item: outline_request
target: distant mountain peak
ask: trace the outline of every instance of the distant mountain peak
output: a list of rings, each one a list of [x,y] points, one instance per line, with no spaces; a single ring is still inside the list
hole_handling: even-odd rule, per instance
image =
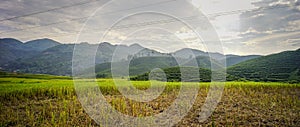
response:
[[[98,45],[101,46],[113,46],[111,43],[107,42],[102,42]]]
[[[138,47],[143,48],[143,46],[139,45],[141,44],[135,43],[133,44],[132,44],[128,47]]]
[[[42,51],[47,49],[61,44],[61,43],[58,42],[51,39],[45,38],[41,39],[38,39],[26,42],[27,43],[23,43],[25,44],[25,48],[30,49],[36,51]]]
[[[58,44],[62,44],[54,40],[46,38],[41,38],[43,39],[38,39],[29,41],[24,44],[37,43],[47,43]]]
[[[43,41],[41,40],[46,41],[55,41],[52,39],[46,38],[43,38],[39,39],[34,39],[37,40]],[[55,42],[57,42],[56,40]],[[34,41],[34,40],[33,39],[33,41]]]
[[[208,52],[206,52],[201,50],[190,48],[183,48],[181,49],[180,49],[174,52],[174,53],[179,52],[191,52],[189,51],[193,52],[206,53]]]
[[[22,43],[22,42],[16,39],[12,38],[0,38],[0,43],[4,43],[2,42],[7,43]]]

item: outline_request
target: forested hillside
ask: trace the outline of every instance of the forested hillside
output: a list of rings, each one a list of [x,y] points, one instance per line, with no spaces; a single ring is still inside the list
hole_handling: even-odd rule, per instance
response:
[[[191,82],[199,82],[199,81],[203,82],[207,82],[211,81],[211,71],[208,69],[199,68],[195,67],[170,67],[172,68],[167,68],[162,70],[163,72],[158,71],[150,72],[145,73],[137,76],[134,76],[130,78],[131,80],[144,81],[149,80],[149,77],[153,77],[152,80],[156,80],[172,82],[184,81]],[[164,74],[165,76],[165,77],[163,76]]]
[[[295,51],[287,51],[279,53],[261,57],[243,62],[228,68],[227,72],[231,75],[241,78],[244,78],[248,80],[259,81],[284,81],[299,82],[300,80],[300,49],[299,49]]]

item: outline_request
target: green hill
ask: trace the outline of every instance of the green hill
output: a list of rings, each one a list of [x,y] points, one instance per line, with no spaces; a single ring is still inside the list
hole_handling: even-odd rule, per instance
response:
[[[142,74],[156,68],[166,68],[179,65],[176,62],[175,58],[171,57],[139,57],[141,58],[132,59],[131,61],[127,61],[117,62],[113,63],[114,64],[114,70],[118,71],[118,74],[114,76],[126,76],[126,71],[129,70],[129,74],[130,76]],[[112,77],[111,76],[111,65],[112,63],[104,63],[96,65],[95,70],[96,73],[98,78]],[[128,67],[125,67],[125,65],[129,65],[129,69]]]
[[[231,75],[239,78],[243,78],[248,80],[259,81],[283,81],[300,82],[300,49],[299,49],[295,51],[287,51],[276,54],[268,55],[269,56],[264,56],[250,60],[234,65],[233,66],[228,68],[227,73]]]
[[[261,57],[259,55],[255,55],[241,56],[231,55],[233,56],[227,55],[226,58],[226,66],[228,67],[242,62],[245,61],[256,58]]]
[[[175,82],[180,81],[197,82],[201,81],[202,82],[207,82],[211,81],[211,71],[208,69],[199,68],[195,67],[173,67],[164,69],[163,70],[166,79],[162,78],[161,78],[162,73],[160,72],[156,72],[153,74],[150,73],[152,72],[149,72],[136,76],[131,77],[130,80],[134,80],[141,81],[149,80],[149,75],[151,74],[154,78],[155,80],[172,82],[175,81]],[[197,76],[198,74],[199,76],[199,77]]]
[[[188,66],[204,68],[210,69],[211,63],[214,65],[219,66],[217,62],[213,60],[212,59],[211,61],[209,57],[197,57],[196,60],[192,61],[189,59],[178,58],[176,59],[173,57],[161,56],[159,57],[143,57],[132,59],[129,64],[128,61],[118,62],[114,63],[115,67],[114,69],[118,71],[117,75],[114,76],[126,76],[126,71],[129,70],[129,76],[133,76],[143,74],[152,70],[156,68],[161,68],[161,69],[173,67],[181,65],[182,66]],[[111,63],[104,63],[96,65],[95,70],[96,73],[98,78],[102,78],[111,77]],[[88,72],[91,68],[83,72],[83,73]],[[125,65],[129,65],[129,69],[128,66],[126,69]]]

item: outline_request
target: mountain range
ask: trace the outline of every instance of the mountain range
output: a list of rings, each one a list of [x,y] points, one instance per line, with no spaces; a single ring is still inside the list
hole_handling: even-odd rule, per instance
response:
[[[138,44],[126,45],[115,45],[105,42],[98,44],[92,44],[86,43],[74,44],[63,44],[53,40],[45,38],[26,42],[22,42],[16,39],[10,38],[0,39],[0,70],[10,72],[14,72],[38,74],[66,75],[68,76],[72,75],[72,63],[75,64],[80,61],[85,61],[86,57],[93,55],[95,56],[95,64],[86,63],[76,67],[81,69],[82,73],[88,72],[95,65],[95,71],[98,77],[111,77],[111,64],[115,65],[114,71],[118,70],[117,76],[123,76],[127,74],[131,76],[140,75],[144,75],[152,70],[156,68],[161,68],[167,70],[173,70],[167,68],[175,68],[179,66],[198,67],[202,70],[205,69],[210,69],[211,65],[216,66],[220,66],[220,61],[226,60],[227,68],[228,80],[238,80],[240,79],[256,81],[289,81],[300,82],[300,49],[293,51],[287,51],[275,54],[265,56],[253,55],[244,56],[234,55],[223,55],[219,53],[210,53],[195,49],[185,48],[169,53],[163,53],[152,49],[146,48]],[[74,47],[78,51],[76,55],[80,55],[79,59],[72,60],[74,54]]]
[[[212,59],[209,58],[209,53],[199,50],[186,48],[170,53],[163,53],[143,47],[139,44],[125,45],[113,45],[107,42],[97,44],[81,43],[76,45],[77,51],[80,51],[80,55],[83,59],[79,59],[78,61],[83,60],[87,56],[94,55],[96,50],[95,63],[97,68],[102,68],[98,66],[108,67],[102,70],[95,70],[99,72],[108,71],[109,67],[108,66],[114,56],[114,62],[131,62],[134,71],[130,74],[140,74],[153,68],[158,67],[166,67],[175,66],[178,64],[184,64],[188,65],[188,62],[195,57],[200,67],[206,68],[210,68],[211,63],[217,64],[217,61],[227,57],[219,53],[210,53]],[[75,44],[63,44],[47,38],[29,41],[24,43],[16,39],[10,38],[0,39],[0,50],[1,54],[0,59],[0,66],[2,70],[13,72],[46,74],[59,75],[72,75],[72,60]],[[260,56],[248,56],[228,55],[227,60],[227,64],[230,66],[246,60],[255,58]],[[83,65],[82,69],[88,69],[94,65]],[[150,61],[153,66],[148,66],[147,62],[141,62],[145,60]],[[181,61],[185,62],[187,63],[176,63]],[[169,58],[167,57],[175,57],[176,59]],[[171,62],[167,60],[172,59]]]

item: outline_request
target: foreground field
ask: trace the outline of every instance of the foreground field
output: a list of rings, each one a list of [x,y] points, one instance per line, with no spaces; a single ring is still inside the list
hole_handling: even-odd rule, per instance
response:
[[[175,126],[300,126],[300,84],[272,83],[244,82],[227,82],[224,91],[222,99],[214,113],[207,121],[200,124],[198,120],[200,109],[204,102],[207,95],[209,84],[207,83],[200,84],[200,90],[196,102],[188,115]],[[73,85],[73,81],[67,78],[42,78],[36,79],[33,77],[2,77],[0,80],[0,126],[99,126],[85,112],[77,98]],[[178,93],[180,87],[180,83],[168,83],[166,89],[160,97],[151,102],[145,103],[140,103],[126,99],[115,88],[111,79],[99,79],[98,82],[102,92],[114,108],[121,112],[130,116],[150,116],[164,111],[173,101]],[[150,82],[132,82],[140,89],[146,89]]]

